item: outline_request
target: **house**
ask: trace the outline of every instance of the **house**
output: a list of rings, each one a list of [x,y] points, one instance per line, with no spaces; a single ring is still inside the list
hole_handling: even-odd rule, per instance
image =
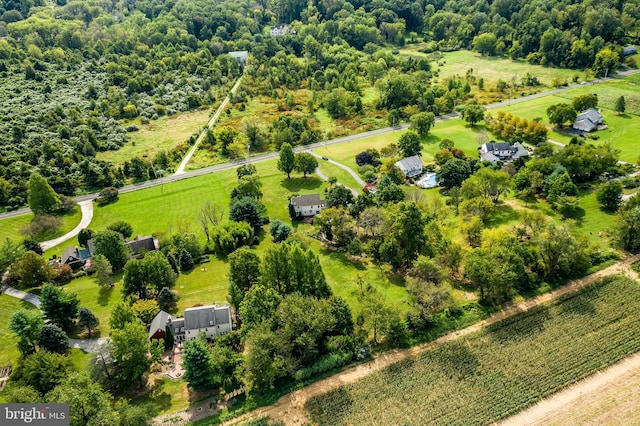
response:
[[[395,164],[404,174],[405,178],[411,178],[422,174],[423,168],[422,159],[417,155],[405,158],[395,163]]]
[[[480,156],[482,161],[487,161],[495,164],[500,161],[505,162],[510,162],[522,157],[528,157],[529,153],[518,141],[512,145],[506,142],[490,142],[482,145],[480,149]]]
[[[292,32],[290,28],[286,25],[276,25],[278,26],[271,27],[270,30],[270,35],[273,37],[283,36]]]
[[[166,329],[168,327],[173,336],[174,343],[179,343],[187,340],[191,340],[199,337],[201,333],[208,339],[227,334],[233,330],[230,307],[226,305],[221,306],[213,305],[204,306],[189,308],[185,309],[183,318],[175,318],[164,311],[160,311],[152,321],[148,330],[149,339],[159,339],[167,337]]]
[[[599,125],[603,123],[603,116],[597,111],[593,107],[582,112],[577,116],[575,121],[573,125],[573,129],[579,130],[585,132],[590,132],[596,129]]]
[[[637,48],[635,45],[631,45],[629,46],[623,47],[622,54],[623,52],[623,56],[628,56],[633,55],[637,53]]]
[[[320,199],[320,194],[307,194],[305,195],[295,196],[290,199],[290,210],[293,209],[292,217],[310,217],[320,213],[326,206],[325,201]]]
[[[172,317],[170,314],[162,310],[154,317],[149,327],[148,334],[150,340],[157,339],[166,339],[166,331],[167,327],[171,321]]]
[[[132,240],[124,243],[132,252],[134,256],[139,254],[143,251],[149,252],[159,250],[159,241],[155,238],[151,236],[137,236]]]
[[[77,269],[85,265],[85,263],[91,256],[91,251],[87,248],[79,249],[78,247],[68,246],[65,250],[60,258],[60,264],[69,265],[73,269]]]
[[[248,51],[232,51],[228,54],[232,57],[238,60],[241,64],[245,64],[248,58]]]

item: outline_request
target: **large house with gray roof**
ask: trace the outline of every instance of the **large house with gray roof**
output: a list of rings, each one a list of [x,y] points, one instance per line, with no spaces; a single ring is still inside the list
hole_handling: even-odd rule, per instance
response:
[[[417,155],[413,155],[415,156],[407,157],[395,163],[395,164],[403,173],[406,179],[410,179],[423,173],[423,166],[422,159]]]
[[[296,196],[290,199],[290,211],[292,218],[301,217],[311,217],[320,213],[326,206],[325,200],[321,199],[319,194],[308,194],[304,195]]]
[[[577,115],[576,119],[573,125],[573,129],[579,130],[585,132],[590,132],[598,128],[599,125],[603,124],[603,117],[598,111],[593,108],[590,108]]]
[[[510,162],[522,157],[528,157],[529,153],[518,141],[512,145],[506,142],[490,142],[482,145],[480,149],[480,157],[482,161],[487,161],[495,164],[500,161],[505,162]]]
[[[155,339],[166,338],[168,328],[173,336],[174,343],[178,343],[197,338],[202,334],[209,339],[230,333],[233,328],[230,307],[226,305],[221,306],[213,305],[204,306],[189,308],[185,309],[183,318],[175,318],[164,311],[160,311],[152,321],[149,330],[149,339]]]

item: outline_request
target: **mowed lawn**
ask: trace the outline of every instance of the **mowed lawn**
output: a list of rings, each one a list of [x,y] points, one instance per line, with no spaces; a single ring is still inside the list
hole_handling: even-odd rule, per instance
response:
[[[14,312],[20,309],[36,309],[33,305],[15,298],[9,296],[0,292],[0,325],[0,340],[2,344],[0,348],[0,368],[11,364],[15,367],[19,356],[19,352],[17,348],[17,344],[18,340],[9,328],[9,323]]]
[[[0,219],[0,242],[8,238],[15,241],[20,241],[28,237],[21,232],[22,229],[28,227],[34,217],[33,213],[4,219]],[[79,206],[75,205],[72,211],[59,216],[62,221],[60,228],[55,232],[49,233],[41,236],[40,241],[45,241],[59,237],[70,231],[77,226],[81,219],[81,212]]]
[[[208,108],[189,112],[180,113],[170,116],[164,116],[143,125],[137,120],[131,122],[139,127],[138,131],[126,133],[130,140],[126,144],[116,151],[104,151],[97,154],[98,159],[112,162],[118,166],[134,157],[147,158],[151,159],[159,152],[163,150],[168,151],[181,144],[187,142],[190,137],[204,128],[207,124],[212,113]]]
[[[358,381],[309,400],[306,405],[314,423],[336,425],[359,424],[395,424],[418,425],[431,424],[476,425],[489,424],[509,416],[575,382],[640,350],[640,282],[619,276],[606,278],[575,294],[569,295],[551,304],[540,306],[509,318],[468,336],[444,343],[428,351],[369,375]]]

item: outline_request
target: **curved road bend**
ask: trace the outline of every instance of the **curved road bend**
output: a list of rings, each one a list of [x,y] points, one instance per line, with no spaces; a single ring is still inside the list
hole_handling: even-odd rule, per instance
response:
[[[82,216],[80,223],[72,230],[66,234],[57,238],[39,243],[43,250],[47,250],[52,247],[56,246],[78,235],[81,230],[89,226],[93,216],[93,200],[86,200],[78,202],[78,204],[81,208]]]
[[[192,177],[204,175],[238,167],[247,163],[246,158],[227,163],[208,167],[162,178],[129,185],[119,188],[120,194],[136,191]],[[352,141],[378,135],[390,133],[408,128],[409,125],[405,123],[397,127],[387,127],[327,141],[294,148],[294,153]],[[576,88],[582,85],[575,84],[552,91],[543,92],[511,100],[485,105],[486,109],[493,109],[531,100]],[[620,72],[614,77],[590,81],[585,85],[593,85],[634,74],[640,73],[640,69]],[[252,163],[278,158],[278,152],[273,152],[250,158]],[[17,210],[0,214],[0,219],[8,218],[22,215],[31,212],[28,208]],[[459,113],[452,113],[436,117],[436,123],[459,117]],[[77,202],[97,198],[97,193],[75,196]]]

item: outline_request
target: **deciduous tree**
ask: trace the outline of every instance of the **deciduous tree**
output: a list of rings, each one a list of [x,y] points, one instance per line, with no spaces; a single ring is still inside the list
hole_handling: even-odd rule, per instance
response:
[[[213,387],[214,383],[212,371],[212,360],[207,346],[205,341],[200,339],[187,340],[184,344],[183,359],[183,366],[185,370],[184,378],[187,382],[188,386],[198,391],[209,389]]]
[[[31,310],[21,309],[13,313],[9,325],[9,329],[19,338],[18,347],[23,357],[36,352],[36,345],[38,342],[41,330],[44,324],[42,313],[38,310]]]
[[[398,146],[402,153],[404,157],[409,157],[420,154],[422,148],[419,134],[414,131],[410,130],[402,134],[398,142]]]
[[[294,169],[296,165],[295,158],[291,145],[288,143],[283,143],[280,149],[279,153],[279,157],[277,165],[277,169],[287,174],[287,178],[290,179],[290,174]]]
[[[599,202],[604,209],[608,210],[613,211],[617,210],[622,200],[623,188],[622,184],[618,181],[612,181],[604,184],[599,188],[596,194],[597,201]]]
[[[295,170],[303,173],[303,177],[306,178],[307,174],[312,174],[318,166],[318,161],[311,153],[303,152],[295,155]]]
[[[44,177],[36,173],[32,173],[29,179],[28,186],[28,201],[29,207],[34,214],[38,215],[50,213],[56,210],[60,206],[61,202],[59,197]]]
[[[126,264],[129,254],[129,250],[124,244],[120,236],[117,232],[108,230],[96,234],[93,239],[94,249],[94,255],[103,254],[111,265],[114,270],[119,271]]]

